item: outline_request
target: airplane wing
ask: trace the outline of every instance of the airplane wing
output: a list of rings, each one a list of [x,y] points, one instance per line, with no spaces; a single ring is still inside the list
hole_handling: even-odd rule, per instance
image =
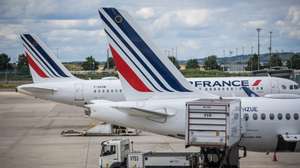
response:
[[[276,99],[299,99],[300,97],[300,95],[294,94],[266,94],[264,97]]]
[[[284,141],[289,142],[299,142],[300,140],[300,134],[283,134],[281,135],[284,140]]]

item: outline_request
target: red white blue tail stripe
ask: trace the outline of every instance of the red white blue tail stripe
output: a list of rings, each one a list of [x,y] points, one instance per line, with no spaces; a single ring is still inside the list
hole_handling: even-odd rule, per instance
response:
[[[188,86],[184,84],[174,76],[171,65],[164,63],[158,55],[158,51],[149,40],[147,40],[140,30],[135,25],[130,17],[121,11],[114,8],[103,8],[99,10],[99,12],[101,18],[105,24],[105,31],[109,39],[110,47],[113,56],[117,66],[126,66],[126,68],[117,67],[121,74],[127,81],[130,85],[138,91],[145,92],[191,92]]]
[[[40,44],[41,42],[35,37],[30,34],[23,34],[22,33],[21,38],[23,42],[23,45],[25,49],[25,56],[27,57],[29,65],[36,73],[39,77],[44,78],[66,78],[71,77],[71,75],[63,66],[62,68],[62,64],[56,62],[47,49]]]

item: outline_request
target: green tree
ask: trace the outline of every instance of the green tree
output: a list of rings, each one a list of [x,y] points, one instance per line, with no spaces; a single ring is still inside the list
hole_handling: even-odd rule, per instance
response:
[[[198,62],[197,59],[189,59],[186,64],[186,69],[194,69],[199,68]]]
[[[174,64],[177,69],[180,69],[180,66],[177,60],[174,56],[170,56],[168,57],[170,61]]]
[[[247,63],[247,67],[245,69],[249,71],[259,70],[258,69],[258,56],[259,55],[255,54],[254,55],[250,57]]]
[[[291,57],[289,57],[291,58],[287,60],[287,67],[293,69],[300,69],[300,55],[299,54],[295,54]]]
[[[94,56],[88,56],[90,57],[86,57],[86,61],[82,63],[82,68],[85,70],[97,70],[99,65],[99,62],[96,61],[93,57]]]
[[[206,70],[210,70],[214,69],[219,70],[220,68],[220,67],[217,62],[217,57],[214,55],[210,55],[212,56],[208,56],[206,60],[205,58],[204,67]]]
[[[5,70],[13,68],[12,67],[10,63],[9,64],[10,60],[10,59],[7,54],[3,53],[1,53],[0,56],[0,70]]]
[[[115,64],[113,58],[111,57],[109,57],[105,64],[103,70],[107,69],[107,62],[108,60],[109,65],[108,69],[111,69],[115,68]]]
[[[18,61],[17,68],[18,73],[27,74],[29,74],[29,70],[28,63],[26,56],[24,54],[20,54],[18,57]]]
[[[275,54],[271,55],[271,56],[269,60],[269,66],[272,67],[278,66],[282,66],[282,61],[278,54]]]

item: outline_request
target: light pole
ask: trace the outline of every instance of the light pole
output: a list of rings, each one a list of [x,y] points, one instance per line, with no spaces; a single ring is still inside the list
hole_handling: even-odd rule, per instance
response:
[[[258,71],[260,68],[260,34],[261,28],[257,28],[256,31],[257,29],[258,37]]]
[[[269,49],[269,60],[271,60],[272,52],[272,31],[268,32],[270,33],[270,41],[269,46],[270,44]],[[269,63],[269,68],[271,68],[270,61]]]

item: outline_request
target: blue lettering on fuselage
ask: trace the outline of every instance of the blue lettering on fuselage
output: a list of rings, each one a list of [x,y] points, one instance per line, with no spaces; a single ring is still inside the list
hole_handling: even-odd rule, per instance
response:
[[[190,81],[190,83],[196,87],[229,87],[233,86],[238,87],[242,87],[249,86],[249,81],[247,80],[230,80],[214,81],[202,81],[199,80],[195,81]]]
[[[242,107],[242,112],[258,112],[258,108],[256,107]]]

